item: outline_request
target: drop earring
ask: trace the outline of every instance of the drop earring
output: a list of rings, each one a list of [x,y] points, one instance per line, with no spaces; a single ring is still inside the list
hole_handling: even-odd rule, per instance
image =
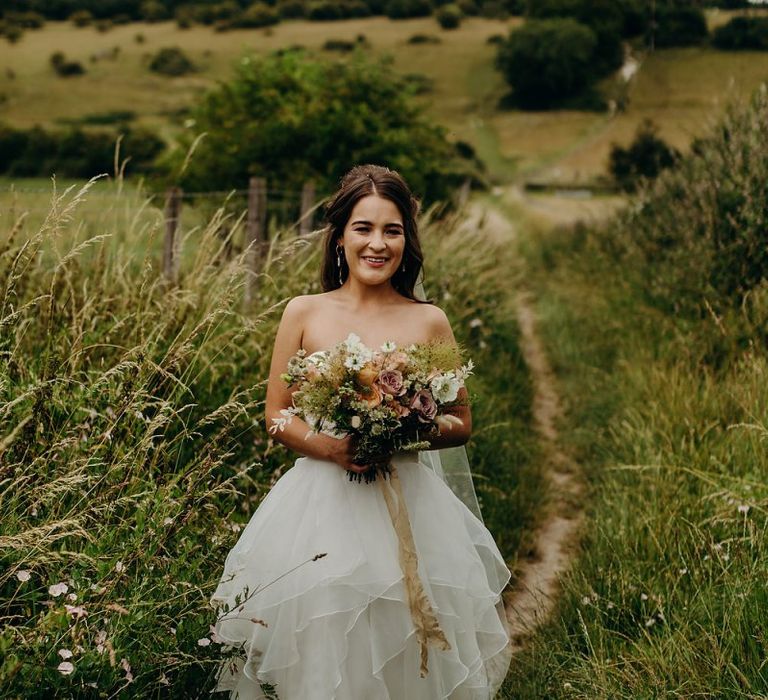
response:
[[[342,273],[342,269],[341,252],[344,248],[341,246],[336,246],[337,257],[338,277],[339,281],[339,285],[342,286],[343,284]]]

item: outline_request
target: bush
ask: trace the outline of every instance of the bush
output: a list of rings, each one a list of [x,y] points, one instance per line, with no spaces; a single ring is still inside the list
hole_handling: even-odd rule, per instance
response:
[[[700,8],[687,6],[673,6],[661,5],[656,8],[656,31],[649,29],[648,31],[653,33],[653,39],[656,47],[675,47],[697,45],[703,42],[708,37],[708,32],[705,15]]]
[[[426,34],[419,33],[411,36],[407,41],[408,44],[412,44],[416,45],[421,44],[439,44],[443,42],[438,36]]]
[[[139,14],[142,19],[147,22],[157,22],[169,19],[170,15],[165,5],[157,0],[145,0],[139,7]]]
[[[303,0],[281,0],[277,6],[277,11],[281,18],[288,19],[300,18],[306,16],[306,7]]]
[[[81,63],[74,61],[68,61],[62,51],[56,51],[49,57],[49,63],[59,77],[70,77],[84,74],[85,70]]]
[[[389,0],[385,7],[385,15],[392,19],[403,19],[415,17],[424,17],[432,15],[433,7],[430,0]]]
[[[458,0],[456,4],[459,8],[462,14],[466,16],[476,16],[480,14],[480,10],[475,0]]]
[[[53,172],[62,177],[89,178],[104,172],[112,172],[114,165],[114,151],[117,134],[103,131],[84,131],[78,128],[60,131],[48,131],[39,127],[23,130],[0,125],[0,173],[28,177],[49,177]],[[153,133],[145,130],[125,129],[120,152],[131,157],[126,166],[126,173],[150,172],[154,160],[164,148],[164,142]]]
[[[621,188],[630,192],[635,190],[640,178],[655,179],[664,169],[674,166],[680,157],[680,153],[657,136],[657,128],[651,120],[645,119],[638,128],[633,141],[627,149],[613,143],[611,150],[609,170],[614,179]]]
[[[510,15],[504,4],[498,0],[483,0],[480,9],[480,15],[485,18],[490,19],[505,19]]]
[[[77,27],[85,27],[90,25],[93,20],[93,16],[91,12],[87,10],[77,10],[70,15],[69,20]]]
[[[726,24],[717,28],[714,32],[712,38],[712,44],[719,49],[724,50],[768,50],[768,17],[753,17],[739,16],[733,18]]]
[[[463,14],[459,6],[453,3],[449,3],[438,8],[435,13],[436,19],[443,29],[455,29],[459,27]]]
[[[314,179],[320,192],[333,190],[351,162],[384,163],[399,170],[418,191],[429,199],[445,198],[452,185],[461,182],[463,164],[456,158],[443,130],[423,115],[411,96],[407,83],[393,72],[387,61],[369,59],[359,51],[340,61],[320,60],[299,50],[257,58],[237,64],[235,79],[206,96],[192,115],[196,129],[183,132],[179,150],[169,154],[164,169],[169,179],[190,190],[240,188],[250,175],[263,175],[287,190],[300,190],[305,180]],[[182,175],[177,174],[189,146],[202,131],[208,134],[198,145],[194,157]]]
[[[270,26],[277,24],[280,20],[280,16],[276,10],[263,2],[255,2],[249,6],[238,15],[231,21],[231,26],[239,28],[258,28]]]
[[[166,47],[160,49],[151,59],[149,65],[150,70],[157,73],[168,76],[181,76],[195,71],[196,67],[181,49],[177,47]]]
[[[308,5],[307,14],[308,19],[318,21],[332,21],[344,18],[344,10],[342,4],[333,0],[317,0],[312,2]]]
[[[354,50],[356,46],[356,43],[351,41],[338,39],[328,39],[323,45],[323,50],[329,51],[350,52]]]
[[[15,25],[23,29],[37,29],[42,28],[45,24],[45,16],[41,13],[32,11],[22,12],[16,12],[8,11],[3,14],[3,19],[10,24]]]
[[[592,30],[572,19],[548,19],[544,20],[531,20],[511,32],[506,41],[499,46],[496,63],[513,89],[515,103],[524,108],[546,108],[554,106],[563,100],[578,93],[588,86],[593,77],[592,58],[597,41]]]
[[[14,25],[6,25],[2,32],[6,39],[9,43],[14,44],[18,42],[23,35],[23,31],[20,26]]]

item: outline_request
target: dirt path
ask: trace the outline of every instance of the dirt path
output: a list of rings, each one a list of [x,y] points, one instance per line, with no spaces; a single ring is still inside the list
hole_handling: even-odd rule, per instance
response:
[[[584,481],[579,466],[571,460],[559,446],[556,423],[562,411],[555,385],[555,380],[537,331],[532,297],[527,293],[520,293],[516,299],[517,319],[521,334],[521,350],[532,377],[534,392],[532,411],[535,429],[540,439],[544,476],[548,483],[545,515],[540,526],[534,533],[528,556],[518,561],[516,584],[504,597],[510,627],[513,654],[520,651],[537,626],[551,615],[559,592],[559,578],[568,569],[577,550],[583,521]],[[515,239],[514,225],[497,209],[476,203],[470,207],[466,225],[483,230],[485,234],[508,242]]]
[[[547,513],[541,525],[534,534],[533,544],[527,558],[521,561],[516,585],[505,597],[505,604],[512,634],[512,647],[514,653],[523,648],[525,641],[552,612],[559,592],[559,577],[568,569],[578,546],[583,517],[584,484],[578,465],[571,461],[558,445],[557,421],[561,408],[554,384],[554,378],[536,329],[536,322],[531,299],[527,293],[521,293],[517,299],[517,318],[521,333],[521,349],[532,377],[534,387],[533,410],[534,426],[540,438],[544,463],[544,475],[549,483]]]

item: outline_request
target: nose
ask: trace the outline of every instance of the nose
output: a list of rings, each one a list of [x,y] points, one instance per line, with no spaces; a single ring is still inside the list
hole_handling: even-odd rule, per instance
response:
[[[380,252],[386,249],[386,243],[383,232],[375,230],[370,238],[368,243],[368,247],[373,251]]]

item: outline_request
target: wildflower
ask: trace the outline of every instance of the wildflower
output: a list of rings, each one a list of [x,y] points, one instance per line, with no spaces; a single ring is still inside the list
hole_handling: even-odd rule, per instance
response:
[[[68,649],[64,648],[63,648],[58,651],[58,655],[63,659],[66,660],[72,657],[73,655],[72,651]]]
[[[483,323],[481,319],[479,318],[472,318],[469,323],[469,327],[474,329],[480,327]]]
[[[120,561],[117,561],[114,567],[115,571],[119,573],[123,572],[124,568],[124,566],[123,562],[119,560]]]
[[[127,658],[123,657],[120,662],[121,666],[125,672],[125,679],[129,682],[133,682],[133,676],[130,664]]]
[[[563,688],[566,690],[571,690],[573,686],[572,685],[570,682],[566,682],[563,684]]]
[[[682,569],[681,567],[678,571],[680,575],[684,575],[684,574],[688,573],[688,569],[684,567]]]
[[[613,609],[615,606],[613,602],[608,602],[607,605],[607,609]]]
[[[209,638],[205,637],[197,640],[197,644],[202,647],[206,647],[206,646],[210,645],[211,641]]]
[[[447,373],[433,378],[430,383],[430,388],[435,399],[441,403],[447,403],[456,400],[461,383],[453,373]]]
[[[640,597],[642,601],[644,601],[648,600],[648,595],[644,593],[642,593]]]
[[[173,518],[171,517],[165,517],[163,521],[163,525],[168,526],[172,524],[173,522]]]
[[[277,430],[284,431],[286,425],[288,425],[292,422],[292,418],[294,414],[294,409],[281,409],[280,414],[284,417],[280,418],[271,418],[273,425],[269,429],[270,434],[275,434]]]
[[[65,604],[65,608],[67,613],[73,616],[77,619],[84,616],[88,614],[86,610],[81,606],[76,606]]]
[[[48,591],[49,594],[54,597],[58,597],[68,591],[68,587],[66,583],[60,582],[49,586]]]
[[[647,619],[645,623],[645,628],[649,628],[654,625],[656,621],[655,618],[651,617],[652,618]]]
[[[361,424],[361,420],[360,416],[356,415],[351,418],[350,424],[353,429],[357,429],[359,428]]]
[[[63,675],[70,675],[74,670],[74,666],[72,662],[67,661],[63,661],[58,665],[57,670]]]
[[[27,570],[20,570],[16,572],[16,578],[21,582],[25,582],[31,579],[31,573]]]
[[[395,352],[396,348],[397,347],[395,343],[391,341],[387,341],[381,345],[381,350],[386,353]]]
[[[591,600],[589,596],[583,596],[581,600],[581,601],[583,605],[587,605],[590,604]]]
[[[746,515],[750,509],[750,506],[746,504],[741,504],[743,505],[739,505],[737,509],[739,513]]]
[[[74,593],[69,593],[66,598],[72,602],[75,602],[77,599],[77,594],[73,592]]]

